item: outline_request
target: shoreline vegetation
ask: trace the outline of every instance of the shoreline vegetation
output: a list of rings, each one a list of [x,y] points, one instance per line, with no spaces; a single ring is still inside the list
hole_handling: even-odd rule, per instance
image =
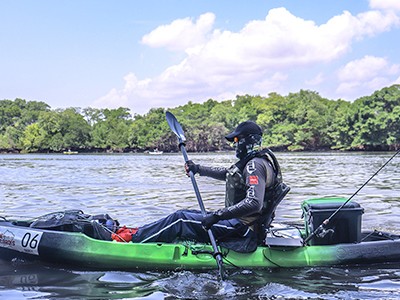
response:
[[[330,100],[322,97],[315,91],[303,90],[283,96],[272,92],[266,97],[245,95],[220,102],[210,99],[203,103],[194,103],[190,101],[185,105],[169,109],[178,119],[186,133],[186,149],[190,152],[212,152],[233,150],[231,146],[223,137],[242,121],[253,120],[264,129],[263,146],[276,151],[394,151],[400,149],[400,85],[396,84],[374,92],[372,95],[359,98],[352,102],[341,100]],[[171,132],[165,119],[166,108],[154,108],[144,115],[131,114],[129,108],[107,109],[83,108],[51,109],[49,105],[41,101],[28,101],[18,98],[14,100],[0,100],[0,153],[128,153],[132,152],[139,153],[151,152],[155,149],[168,153],[179,151],[175,135]]]

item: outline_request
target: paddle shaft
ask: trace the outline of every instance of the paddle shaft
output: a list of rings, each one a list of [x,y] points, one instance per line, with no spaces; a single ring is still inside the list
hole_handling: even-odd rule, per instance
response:
[[[200,194],[198,186],[193,173],[191,170],[189,173],[192,183],[198,202],[199,206],[204,217],[207,215],[204,204],[202,200],[201,194]],[[183,155],[185,162],[188,162],[189,160],[187,153],[187,152],[183,143],[181,143],[180,142],[179,147]]]
[[[207,231],[212,247],[214,251],[214,256],[217,262],[217,263],[220,273],[221,278],[223,278],[222,265],[222,256],[218,249],[218,247],[214,236],[210,228]],[[197,183],[195,179],[195,177],[192,171],[190,171],[189,174],[198,202],[200,208],[203,216],[205,217],[207,214]],[[185,147],[183,142],[180,142],[179,147],[183,155],[185,162],[188,162],[189,160]]]

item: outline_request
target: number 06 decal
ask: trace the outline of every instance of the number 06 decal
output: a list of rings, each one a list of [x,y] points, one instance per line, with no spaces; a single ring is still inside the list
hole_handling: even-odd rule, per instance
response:
[[[37,255],[39,255],[38,249],[43,232],[31,230],[28,229],[0,226],[0,247],[7,248],[17,251]]]
[[[34,234],[34,235],[29,232],[26,232],[21,241],[21,246],[25,248],[36,249],[38,245],[38,242],[37,237],[40,235],[38,234]]]

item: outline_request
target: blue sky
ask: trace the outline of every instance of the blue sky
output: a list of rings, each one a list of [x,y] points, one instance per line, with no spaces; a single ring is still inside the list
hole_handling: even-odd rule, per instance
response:
[[[286,0],[196,0],[97,1],[60,0],[56,1],[0,0],[0,100],[20,98],[47,102],[52,108],[80,107],[117,108],[121,106],[130,108],[132,114],[143,114],[155,107],[171,108],[189,102],[202,102],[211,98],[217,100],[235,99],[236,95],[246,94],[267,96],[271,91],[284,95],[304,89],[316,91],[326,98],[352,101],[384,87],[400,82],[400,0]]]

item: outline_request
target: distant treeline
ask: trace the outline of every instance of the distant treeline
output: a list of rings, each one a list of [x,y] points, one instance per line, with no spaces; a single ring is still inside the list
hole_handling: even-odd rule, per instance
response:
[[[247,120],[254,120],[264,129],[263,145],[278,150],[298,151],[303,150],[309,151],[334,149],[341,150],[397,150],[400,146],[400,85],[394,85],[375,92],[371,95],[360,98],[351,103],[343,100],[331,100],[321,97],[317,92],[304,90],[284,96],[272,92],[266,97],[245,95],[236,97],[236,99],[219,102],[211,99],[201,104],[189,102],[185,105],[170,109],[181,124],[186,134],[188,151],[214,151],[232,149],[223,137],[241,122]],[[165,108],[153,108],[145,115],[131,115],[129,108],[107,109],[82,108],[52,109],[45,102],[17,99],[13,100],[0,100],[0,152],[60,152],[68,150],[87,152],[99,151],[118,152],[143,151],[157,149],[168,152],[178,150],[177,139],[170,129],[165,119]]]

